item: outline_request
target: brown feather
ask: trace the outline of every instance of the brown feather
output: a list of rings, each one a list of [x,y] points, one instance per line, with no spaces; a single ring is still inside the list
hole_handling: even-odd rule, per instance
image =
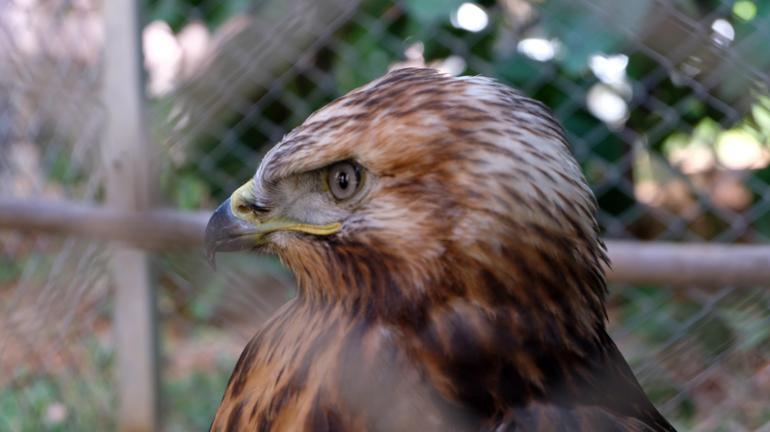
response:
[[[369,431],[385,430],[674,430],[648,400],[606,330],[604,263],[608,261],[594,216],[596,205],[557,123],[543,105],[487,78],[452,78],[428,69],[403,69],[391,73],[329,104],[292,132],[265,157],[254,180],[258,191],[269,189],[283,179],[346,159],[356,160],[379,179],[376,186],[333,236],[277,235],[269,246],[296,275],[300,295],[277,313],[247,346],[236,366],[211,430]]]

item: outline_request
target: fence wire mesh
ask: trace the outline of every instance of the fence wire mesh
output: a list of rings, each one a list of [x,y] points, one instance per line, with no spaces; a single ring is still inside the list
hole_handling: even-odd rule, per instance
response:
[[[254,173],[262,153],[317,108],[394,67],[425,64],[453,74],[490,75],[549,105],[561,122],[601,207],[599,218],[607,238],[745,243],[767,242],[770,232],[770,3],[762,0],[512,0],[465,2],[458,0],[264,0],[146,0],[142,31],[153,142],[161,148],[159,195],[163,205],[181,210],[209,210]],[[0,431],[115,429],[114,339],[110,316],[115,307],[105,245],[78,238],[3,231],[0,239]],[[119,111],[121,101],[102,102],[103,44],[102,3],[97,0],[8,0],[0,2],[0,196],[101,203],[104,179],[99,147],[106,118]],[[613,335],[657,407],[683,430],[770,430],[770,292],[767,288],[614,286],[610,290],[609,313]],[[271,257],[226,256],[216,274],[204,265],[200,250],[153,254],[162,346],[162,414],[165,431],[207,429],[239,350],[262,321],[294,292],[292,278]]]

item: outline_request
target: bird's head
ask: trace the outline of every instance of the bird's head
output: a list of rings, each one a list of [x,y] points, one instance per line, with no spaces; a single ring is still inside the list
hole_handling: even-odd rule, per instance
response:
[[[604,284],[601,263],[605,257],[594,216],[595,202],[564,139],[560,128],[544,106],[490,79],[478,77],[453,78],[429,69],[401,69],[390,73],[328,104],[291,132],[265,156],[256,174],[215,211],[205,232],[209,254],[224,250],[253,249],[276,253],[296,273],[301,295],[334,298],[380,297],[393,302],[412,303],[425,298],[446,298],[475,291],[480,301],[492,303],[514,295],[522,302],[556,309],[563,295],[575,295],[582,306],[602,308]]]

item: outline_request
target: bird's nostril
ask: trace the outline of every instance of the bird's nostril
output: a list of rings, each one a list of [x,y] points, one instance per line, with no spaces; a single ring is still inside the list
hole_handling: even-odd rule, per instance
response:
[[[249,212],[249,207],[245,205],[238,205],[237,208],[238,213],[243,214]]]

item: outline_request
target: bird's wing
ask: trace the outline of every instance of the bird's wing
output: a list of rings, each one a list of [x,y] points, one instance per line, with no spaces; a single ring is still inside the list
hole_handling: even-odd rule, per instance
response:
[[[507,426],[504,422],[498,431],[535,431],[544,430],[587,431],[674,431],[674,429],[652,404],[641,387],[628,364],[613,341],[603,330],[599,349],[590,354],[586,362],[568,360],[560,367],[567,370],[561,382],[556,384],[541,398],[535,399],[522,407],[516,407],[507,412],[505,417],[511,420]]]
[[[586,397],[584,406],[590,411],[592,403],[608,408],[613,412],[617,413],[619,421],[626,417],[626,421],[634,419],[649,428],[640,430],[671,431],[675,430],[671,425],[658,411],[652,404],[639,383],[630,367],[614,342],[606,332],[602,331],[600,335],[602,339],[601,343],[602,349],[592,363],[590,380],[595,383],[590,399]],[[589,418],[599,414],[590,414]]]
[[[669,431],[674,430],[648,399],[619,350],[603,328],[597,329],[596,336],[589,339],[573,338],[567,341],[561,336],[534,338],[526,326],[513,331],[503,310],[495,313],[482,313],[466,304],[432,314],[426,330],[414,337],[417,362],[427,368],[427,376],[445,400],[465,408],[479,416],[482,423],[495,424],[504,416],[509,425],[529,424],[542,415],[545,422],[563,417],[584,424],[598,424],[593,430],[603,430],[603,425],[616,423],[622,428],[632,428],[623,425],[646,425],[648,430]]]
[[[501,422],[490,429],[495,432],[504,432],[521,431],[536,432],[540,431],[547,432],[559,431],[582,432],[654,432],[662,429],[655,428],[636,418],[617,415],[601,407],[584,406],[570,407],[546,403],[532,403],[527,406],[509,411]]]

